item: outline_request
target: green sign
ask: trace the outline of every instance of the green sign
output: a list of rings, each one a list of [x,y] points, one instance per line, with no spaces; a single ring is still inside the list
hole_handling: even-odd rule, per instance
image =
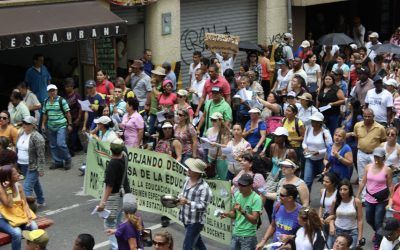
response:
[[[153,151],[134,148],[128,148],[128,166],[127,173],[131,190],[136,195],[138,200],[139,210],[167,216],[172,220],[179,223],[179,207],[171,209],[163,207],[160,200],[161,196],[167,194],[177,195],[181,193],[186,178],[185,169],[174,159],[166,154],[161,154]],[[213,196],[212,200],[208,206],[205,222],[205,226],[202,233],[204,236],[224,244],[229,245],[231,240],[232,224],[229,218],[224,219],[214,216],[215,210],[231,211],[231,206],[230,183],[226,181],[216,180],[206,180],[212,190]],[[101,198],[103,191],[105,169],[110,158],[109,144],[93,140],[88,144],[87,159],[87,165],[84,185],[85,193],[97,198]]]

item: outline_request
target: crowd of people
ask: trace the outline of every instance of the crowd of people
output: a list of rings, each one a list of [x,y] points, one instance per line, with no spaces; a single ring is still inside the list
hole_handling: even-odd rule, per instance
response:
[[[213,51],[210,58],[195,50],[188,74],[190,82],[180,86],[169,62],[156,67],[151,63],[151,50],[145,50],[143,58],[130,61],[128,71],[111,80],[103,69],[96,69],[96,78],[85,82],[85,99],[78,95],[74,78],[66,78],[62,85],[52,84],[51,75],[43,64],[44,56],[38,54],[33,57],[34,65],[27,71],[25,80],[11,93],[8,109],[0,112],[0,215],[0,231],[12,235],[12,250],[21,249],[21,229],[36,230],[35,215],[26,206],[29,199],[36,199],[38,208],[46,206],[44,194],[39,178],[44,175],[46,142],[47,140],[52,161],[50,169],[63,168],[69,171],[74,153],[86,149],[88,139],[110,142],[112,157],[106,168],[104,193],[97,210],[108,208],[112,214],[104,221],[113,249],[141,249],[144,225],[134,199],[122,203],[120,191],[128,192],[136,187],[129,187],[126,174],[126,161],[123,154],[124,147],[143,148],[170,155],[188,169],[188,176],[178,203],[181,207],[180,218],[186,228],[183,249],[207,249],[200,236],[204,223],[205,212],[212,195],[206,178],[231,181],[232,209],[219,214],[222,219],[229,218],[234,221],[231,249],[261,249],[269,242],[275,243],[272,249],[347,249],[365,245],[363,217],[374,232],[372,240],[374,249],[395,249],[400,246],[398,236],[400,229],[400,199],[396,196],[400,161],[400,147],[398,143],[400,124],[400,56],[391,54],[376,54],[371,47],[380,43],[378,33],[371,32],[365,47],[355,44],[318,46],[305,39],[295,53],[291,46],[294,36],[286,32],[283,42],[274,48],[261,46],[259,51],[248,51],[236,74],[234,70],[236,54]],[[173,239],[167,231],[154,237],[155,249],[173,249]],[[17,204],[24,204],[26,221],[15,224],[7,217]],[[257,240],[256,235],[264,209],[270,222],[262,240]],[[312,204],[310,194],[317,178],[322,184],[320,204]],[[393,36],[392,43],[399,42],[400,27]],[[85,109],[79,103],[84,100],[90,104]]]

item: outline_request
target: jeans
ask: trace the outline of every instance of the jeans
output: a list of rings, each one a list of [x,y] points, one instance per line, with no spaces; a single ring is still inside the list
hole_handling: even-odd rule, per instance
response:
[[[332,248],[337,235],[342,234],[347,234],[352,237],[353,241],[351,247],[351,249],[356,247],[358,244],[358,229],[347,230],[341,229],[336,227],[336,230],[335,235],[329,235],[327,243],[330,250]]]
[[[230,250],[253,250],[255,249],[257,244],[257,240],[256,236],[249,236],[243,237],[245,236],[239,236],[233,235],[232,237]]]
[[[204,226],[203,224],[199,223],[194,223],[192,224],[188,224],[184,225],[185,227],[185,236],[183,244],[183,250],[192,250],[193,248],[199,250],[207,250],[207,249],[204,243],[200,234]]]
[[[365,166],[370,163],[372,162],[372,154],[367,154],[363,152],[360,150],[358,150],[357,155],[357,166],[358,172],[359,182],[361,182],[365,173]],[[364,200],[363,197],[364,197],[366,192],[364,187],[364,189],[361,196],[362,198],[362,200]]]
[[[365,203],[366,219],[367,223],[371,226],[375,233],[381,228],[385,215],[386,211],[386,207],[388,203],[388,201],[383,202],[375,204],[371,203],[370,203],[366,201]],[[382,236],[378,234],[377,233],[375,239],[374,243],[375,245],[379,245],[382,239]]]
[[[157,131],[157,126],[156,128],[157,122],[157,116],[153,114],[150,114],[149,127],[149,134],[151,135],[156,133]]]
[[[325,115],[325,119],[326,125],[328,128],[332,136],[334,133],[335,129],[339,127],[339,121],[340,115]]]
[[[109,229],[116,229],[119,224],[121,224],[122,220],[122,211],[120,211],[117,215],[117,217],[104,219],[104,227],[106,230]],[[114,234],[113,234],[109,236],[110,248],[112,250],[118,250],[118,245],[117,240]]]
[[[24,187],[24,191],[26,196],[33,196],[33,191],[35,194],[37,199],[37,203],[42,205],[45,201],[42,188],[39,179],[39,173],[36,168],[36,170],[30,170],[28,169],[28,165],[22,164],[18,164],[18,165],[21,169],[24,176],[25,176]]]
[[[316,175],[321,174],[321,173],[323,169],[323,160],[316,160],[306,159],[305,161],[304,176],[304,180],[306,183],[310,192],[311,192],[311,188],[313,183],[313,181]]]
[[[54,131],[48,128],[47,129],[47,134],[49,142],[51,154],[54,161],[56,165],[63,165],[64,160],[65,161],[70,161],[71,159],[70,153],[66,143],[67,133],[67,128],[59,128],[58,130]]]
[[[22,232],[22,230],[33,230],[38,229],[38,227],[35,221],[32,221],[30,226],[22,225],[24,226],[18,227],[12,227],[4,218],[0,218],[0,231],[5,233],[11,236],[11,242],[12,250],[21,250]]]

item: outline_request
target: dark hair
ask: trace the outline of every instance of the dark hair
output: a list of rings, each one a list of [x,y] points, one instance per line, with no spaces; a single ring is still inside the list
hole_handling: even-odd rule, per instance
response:
[[[352,245],[353,241],[352,237],[348,234],[344,233],[341,233],[337,235],[336,238],[337,239],[338,237],[342,237],[346,239],[347,243],[347,247],[350,247]]]
[[[301,86],[302,90],[303,88],[308,94],[309,92],[309,91],[304,78],[301,76],[297,74],[295,74],[293,78],[296,78],[299,82]]]
[[[107,74],[103,69],[99,68],[96,69],[96,75],[98,72],[102,72],[104,75],[108,75]]]
[[[207,65],[207,69],[210,65],[210,60],[208,58],[204,57],[201,59],[201,63],[205,65],[206,67]]]
[[[16,87],[21,88],[27,89],[28,88],[26,82],[25,81],[21,81],[23,82],[19,83],[20,84]]]
[[[174,243],[172,235],[167,231],[166,230],[162,230],[158,232],[157,232],[154,237],[160,236],[164,238],[165,239],[167,244],[168,244],[169,249],[172,250],[173,248]]]
[[[103,111],[107,105],[99,105],[98,109],[96,113],[97,117],[99,117],[103,116]]]
[[[375,62],[373,63],[378,63],[383,61],[384,59],[383,55],[376,55],[373,61]]]
[[[336,189],[337,185],[338,187],[339,180],[338,175],[336,173],[332,172],[327,172],[329,173],[324,174],[324,177],[328,177],[328,178],[332,183]]]
[[[145,50],[144,48],[143,54],[147,53],[148,52],[153,52],[151,50],[146,48]]]
[[[162,66],[166,71],[170,71],[171,69],[171,64],[167,62],[164,62],[162,65]]]
[[[355,98],[351,98],[350,101],[351,107],[352,105],[353,111],[351,127],[350,131],[353,131],[354,129],[355,124],[358,122],[358,117],[361,116],[362,116],[362,111],[360,101]]]
[[[202,53],[199,51],[194,51],[193,54],[193,56],[197,56],[202,57]]]
[[[335,205],[334,209],[335,213],[339,205],[341,204],[342,198],[340,194],[340,188],[343,186],[348,186],[349,188],[349,195],[350,197],[354,196],[354,193],[353,188],[350,181],[346,178],[339,182],[338,188],[337,186],[337,191]]]
[[[4,150],[5,149],[9,146],[10,142],[9,138],[4,136],[0,136],[0,148],[1,146]]]
[[[9,121],[10,119],[10,113],[6,110],[2,110],[0,113],[5,113],[7,116]]]
[[[225,78],[234,77],[234,71],[231,69],[230,68],[226,69],[223,73],[223,74]]]
[[[208,68],[214,68],[217,73],[219,73],[219,69],[217,65],[215,64],[210,65]]]
[[[70,86],[74,87],[75,85],[74,79],[71,77],[67,77],[69,78],[65,78],[64,81],[64,86]]]
[[[304,63],[309,63],[309,61],[311,58],[312,57],[316,55],[312,53],[310,55],[309,53],[304,61]]]
[[[362,46],[358,48],[358,51],[363,50],[364,52],[368,52],[367,51],[366,47]]]
[[[104,125],[106,130],[107,130],[114,127],[114,123],[112,119],[109,123],[105,124]]]
[[[44,55],[39,53],[37,53],[33,55],[32,59],[35,61],[39,59],[39,57],[44,57]]]
[[[258,55],[256,51],[250,51],[249,53],[248,51],[247,58],[247,63],[250,64],[250,61],[251,55],[256,55],[257,58]],[[258,64],[257,60],[256,63]]]
[[[336,56],[341,58],[345,61],[347,57],[346,56],[344,53],[340,53]]]
[[[12,91],[11,96],[12,97],[15,99],[22,101],[23,99],[22,94],[18,91]]]
[[[133,110],[137,111],[139,106],[139,100],[138,102],[137,98],[131,97],[129,98],[127,98],[126,103],[133,108]]]
[[[80,234],[76,237],[80,240],[79,245],[81,247],[86,249],[84,250],[93,250],[93,249],[95,245],[95,241],[92,235],[90,234],[82,233],[84,234]]]
[[[125,81],[124,78],[119,76],[119,77],[116,78],[114,82],[115,84],[115,88],[121,88],[121,85],[125,85]]]
[[[250,153],[244,153],[242,156],[243,159],[251,163],[253,162],[253,155]]]
[[[0,168],[0,184],[3,184],[5,182],[11,182],[12,176],[12,165],[5,165]]]
[[[242,64],[241,67],[244,67],[242,68],[246,71],[245,72],[249,71],[249,66],[246,64]]]
[[[277,104],[279,104],[281,100],[280,101],[280,97],[275,93],[277,92],[272,92],[272,91],[268,94],[272,94],[273,95],[275,100]]]
[[[287,196],[290,196],[294,199],[292,200],[296,200],[296,199],[298,195],[298,191],[295,185],[291,184],[286,184],[284,185],[283,186],[283,187],[286,191],[287,192]]]
[[[298,109],[296,105],[290,104],[289,104],[287,108],[290,108],[296,115],[298,113]]]

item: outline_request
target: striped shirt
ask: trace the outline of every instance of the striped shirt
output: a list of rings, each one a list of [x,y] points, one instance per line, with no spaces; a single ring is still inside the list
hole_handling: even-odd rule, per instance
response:
[[[65,128],[67,125],[67,121],[65,114],[70,111],[70,109],[66,100],[62,98],[62,101],[63,109],[61,109],[59,101],[60,96],[56,96],[56,97],[52,103],[49,98],[45,101],[45,104],[42,111],[43,113],[47,114],[47,127],[55,129],[61,128]],[[64,109],[64,114],[63,112]]]
[[[179,219],[184,225],[198,223],[204,224],[205,215],[207,207],[212,197],[212,192],[209,186],[206,181],[201,178],[198,181],[193,187],[189,187],[189,177],[187,177],[183,187],[183,193],[180,195],[190,201],[190,204],[186,204],[181,207],[179,214]]]

